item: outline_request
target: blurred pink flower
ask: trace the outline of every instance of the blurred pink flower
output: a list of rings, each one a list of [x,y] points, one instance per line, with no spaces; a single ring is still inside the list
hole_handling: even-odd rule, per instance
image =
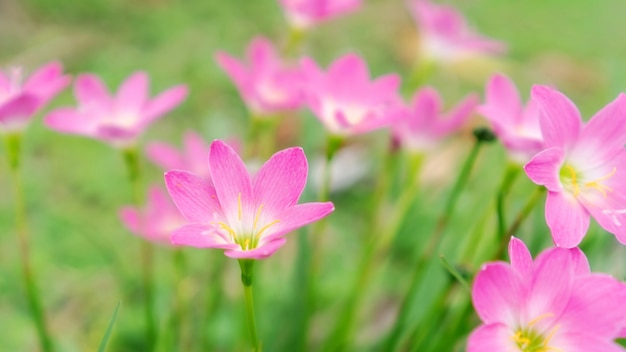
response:
[[[302,96],[300,88],[301,82],[301,74],[297,68],[290,67],[280,59],[270,41],[264,38],[255,38],[248,47],[248,65],[222,52],[216,53],[216,60],[221,68],[231,77],[248,107],[255,116],[267,116],[281,111],[297,109],[302,103]]]
[[[512,159],[521,164],[526,163],[534,155],[542,150],[543,140],[539,123],[539,112],[532,98],[524,108],[519,95],[513,82],[507,77],[503,75],[494,75],[486,86],[486,100],[484,104],[478,107],[477,111],[487,119],[492,124],[495,133],[510,153]]]
[[[531,95],[537,105],[545,149],[533,157],[524,167],[529,178],[537,184],[546,186],[548,192],[545,210],[546,220],[556,246],[570,248],[578,245],[588,229],[591,214],[605,230],[614,234],[622,244],[626,244],[626,151],[624,147],[626,143],[626,94],[620,94],[616,99],[601,110],[587,123],[583,123],[575,105],[561,93],[546,86],[534,86]]]
[[[145,209],[141,210],[130,206],[125,206],[120,210],[119,215],[126,228],[134,234],[142,237],[150,241],[165,244],[171,244],[170,237],[173,231],[187,223],[176,207],[162,190],[155,186],[149,189],[149,197]]]
[[[92,74],[84,74],[79,76],[74,87],[76,97],[79,104],[77,108],[61,108],[53,111],[44,119],[47,126],[62,133],[77,134],[95,138],[111,144],[116,147],[124,148],[132,145],[147,126],[155,120],[172,109],[183,101],[187,95],[187,87],[180,85],[169,89],[150,100],[148,96],[148,90],[149,78],[145,72],[136,72],[123,82],[115,96],[111,96],[100,78]]]
[[[624,351],[624,348],[613,342],[626,322],[626,285],[605,274],[591,273],[584,253],[577,248],[572,249],[552,248],[541,253],[534,262],[524,243],[513,237],[509,245],[510,264],[499,262],[485,264],[478,274],[473,285],[472,298],[475,309],[483,324],[471,333],[468,340],[468,352],[498,351],[505,352],[541,351],[596,352]]]
[[[282,6],[286,17],[292,27],[300,29],[307,29],[321,22],[329,19],[355,10],[361,6],[361,0],[279,0]]]
[[[53,62],[43,66],[36,71],[23,83],[22,68],[12,68],[4,71],[0,71],[0,132],[7,133],[18,133],[22,131],[26,128],[36,112],[45,105],[56,95],[70,83],[70,76],[66,76],[61,73],[63,69],[61,64],[57,62]]]
[[[165,170],[176,169],[190,171],[205,179],[210,179],[209,166],[207,160],[209,152],[209,147],[200,136],[196,132],[189,131],[184,134],[184,149],[179,151],[169,144],[158,142],[149,143],[146,148],[146,152],[149,159],[155,164]]]
[[[344,136],[368,132],[375,129],[389,126],[396,116],[395,111],[401,104],[398,89],[400,82],[400,76],[393,74],[388,74],[371,81],[366,63],[358,55],[348,54],[338,59],[329,67],[327,72],[322,71],[312,59],[306,58],[302,60],[302,67],[304,78],[306,104],[331,134]]]
[[[172,237],[172,244],[184,245],[203,248],[224,248],[227,256],[240,259],[262,259],[271,255],[286,242],[285,235],[296,229],[326,216],[335,209],[331,202],[296,204],[305,186],[308,171],[307,160],[301,148],[288,148],[273,155],[261,168],[255,176],[251,178],[243,162],[231,147],[217,139],[211,144],[208,160],[212,183],[191,172],[175,170],[166,172],[165,181],[170,195],[181,212],[190,223],[175,231]]]
[[[443,103],[439,94],[434,88],[426,87],[418,91],[414,96],[410,107],[405,108],[400,114],[401,118],[394,122],[392,131],[395,139],[399,144],[410,151],[419,152],[426,151],[437,146],[443,137],[458,131],[462,126],[471,116],[478,103],[479,99],[476,94],[471,94],[467,96],[446,114],[442,112]]]
[[[434,4],[428,0],[409,0],[408,4],[421,32],[420,41],[421,51],[427,60],[446,63],[459,61],[472,56],[493,55],[500,54],[506,51],[506,45],[502,42],[485,37],[472,30],[467,24],[463,15],[451,6]]]

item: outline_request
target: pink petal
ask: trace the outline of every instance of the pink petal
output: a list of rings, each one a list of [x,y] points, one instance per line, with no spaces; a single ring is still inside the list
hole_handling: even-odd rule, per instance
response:
[[[544,150],[533,157],[524,167],[524,169],[528,177],[535,183],[539,185],[544,185],[549,191],[556,192],[560,192],[562,189],[560,178],[560,172],[565,156],[562,148],[553,147]]]
[[[626,285],[616,280],[612,276],[601,274],[588,274],[577,279],[567,308],[560,320],[561,328],[566,332],[583,332],[605,337],[609,339],[615,338],[620,332],[626,317]]]
[[[590,274],[590,267],[587,258],[583,252],[578,248],[570,248],[570,252],[572,256],[573,265],[573,271],[575,276],[584,276]]]
[[[553,192],[548,192],[545,208],[546,221],[551,231],[554,242],[556,246],[566,248],[572,248],[577,246],[584,236],[589,226],[589,215],[587,212],[574,197],[568,194]]]
[[[34,73],[29,78],[24,85],[24,90],[37,95],[41,99],[42,103],[45,103],[70,83],[70,76],[62,76],[62,68],[61,64],[57,62],[53,62],[40,68]]]
[[[240,90],[245,91],[249,91],[248,85],[251,84],[250,80],[251,74],[249,70],[243,63],[227,54],[222,52],[219,52],[215,54],[215,59],[219,66],[225,71],[239,88]]]
[[[264,259],[272,255],[281,247],[286,243],[286,238],[278,238],[264,244],[263,245],[251,250],[241,250],[240,248],[232,249],[225,251],[225,255],[232,258],[241,259]]]
[[[120,87],[116,96],[116,105],[120,112],[121,111],[134,113],[139,111],[147,101],[149,78],[145,72],[136,72],[126,79]]]
[[[209,223],[215,219],[215,215],[220,215],[222,214],[215,190],[209,182],[192,173],[178,170],[173,170],[165,173],[165,181],[169,194],[179,210],[188,221],[193,222]]]
[[[472,115],[479,101],[478,95],[474,94],[469,94],[460,102],[455,106],[453,110],[448,113],[448,117],[441,122],[437,132],[444,134],[450,133],[459,129]]]
[[[478,108],[479,112],[493,122],[501,124],[512,125],[516,124],[522,112],[522,103],[517,89],[514,83],[505,75],[497,74],[492,77],[487,86],[486,91],[486,103]]]
[[[163,92],[147,103],[143,112],[145,122],[149,122],[165,114],[176,107],[178,105],[187,97],[188,93],[187,87],[183,85],[178,85]]]
[[[529,278],[531,275],[533,262],[532,257],[529,251],[524,242],[512,236],[508,248],[511,266],[516,273],[522,278]]]
[[[557,333],[557,332],[550,341],[549,346],[553,348],[554,351],[579,352],[622,352],[626,351],[625,349],[609,339],[584,332]]]
[[[220,140],[216,140],[210,145],[209,158],[209,166],[210,172],[217,196],[225,215],[228,219],[230,223],[238,222],[239,213],[244,214],[253,214],[255,205],[255,200],[250,177],[245,165],[241,159],[232,148]]]
[[[238,247],[237,244],[224,240],[212,227],[202,224],[196,223],[192,223],[183,226],[172,233],[171,238],[171,243],[174,245],[181,245],[202,248],[210,248],[233,249]]]
[[[467,352],[519,352],[519,348],[515,344],[511,330],[505,324],[490,324],[488,325],[482,325],[472,332],[468,339],[467,348]]]
[[[426,87],[419,90],[414,96],[412,102],[413,109],[412,120],[419,123],[410,126],[417,131],[418,127],[425,128],[430,128],[430,126],[437,117],[442,108],[442,103],[440,95],[436,89],[430,87]]]
[[[335,92],[347,93],[351,92],[355,89],[362,89],[361,86],[369,81],[369,73],[366,64],[362,58],[355,54],[348,54],[334,61],[328,69],[327,77],[334,80],[333,89]]]
[[[264,239],[268,240],[272,240],[276,238],[281,237],[290,232],[296,229],[318,220],[330,214],[334,209],[334,205],[330,202],[318,203],[320,202],[310,202],[296,205],[286,209],[276,217],[280,222],[269,228],[263,236]]]
[[[93,124],[88,117],[83,115],[75,110],[70,108],[60,108],[51,112],[45,117],[44,122],[48,127],[59,132],[68,133],[86,134],[93,131]]]
[[[166,170],[171,169],[183,169],[185,165],[183,160],[180,154],[176,149],[165,143],[156,142],[154,143],[149,143],[146,147],[146,153],[148,157],[153,163]],[[209,160],[206,156],[204,160]]]
[[[91,74],[82,74],[77,77],[74,87],[76,96],[80,104],[84,106],[90,106],[95,108],[108,109],[111,103],[111,98],[105,85],[98,76]]]
[[[273,155],[261,168],[255,176],[253,180],[253,188],[257,202],[264,205],[264,210],[271,214],[276,214],[296,204],[305,186],[308,172],[308,167],[306,158],[301,148],[288,148]]]
[[[201,136],[193,132],[186,132],[184,136],[184,142],[186,157],[189,167],[191,167],[194,172],[209,180],[210,176],[208,163],[209,147]]]
[[[11,124],[17,122],[20,124],[26,124],[28,120],[32,119],[34,114],[39,106],[39,99],[32,95],[19,95],[12,99],[1,104],[0,107],[0,123],[5,124]]]
[[[523,292],[520,279],[516,273],[509,265],[499,262],[485,264],[477,275],[472,290],[472,301],[478,315],[484,323],[488,324],[497,323],[503,323],[509,326],[514,326],[519,318]]]
[[[133,207],[127,206],[120,209],[119,216],[126,228],[132,233],[139,234],[140,230],[139,228],[140,218],[139,212]]]
[[[532,99],[536,102],[540,115],[540,125],[544,140],[545,148],[558,147],[568,150],[575,144],[579,137],[582,125],[581,118],[577,108],[565,95],[549,87],[536,85],[532,88],[531,95]]]
[[[248,56],[252,64],[254,70],[264,71],[273,67],[278,61],[273,46],[271,42],[265,38],[258,37],[253,40],[248,49]]]

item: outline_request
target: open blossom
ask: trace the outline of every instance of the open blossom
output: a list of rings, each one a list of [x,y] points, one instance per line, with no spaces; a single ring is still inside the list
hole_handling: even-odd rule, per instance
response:
[[[329,67],[327,72],[322,71],[313,60],[306,58],[302,61],[302,68],[305,79],[305,98],[308,106],[331,134],[345,136],[367,132],[379,128],[389,126],[396,116],[395,112],[402,102],[398,94],[400,79],[396,74],[388,74],[371,81],[366,63],[358,55],[348,54],[338,59]]]
[[[302,102],[302,97],[300,88],[301,82],[301,76],[299,70],[294,67],[290,67],[280,59],[270,41],[264,38],[255,38],[248,47],[247,57],[248,63],[242,62],[222,52],[216,53],[216,60],[220,66],[233,80],[248,108],[257,116],[264,116],[279,112],[298,108]]]
[[[223,248],[227,256],[240,259],[262,259],[271,255],[286,242],[285,235],[296,229],[326,216],[335,209],[331,202],[296,204],[305,186],[308,171],[307,160],[301,148],[288,148],[273,155],[252,178],[243,162],[231,147],[218,139],[211,144],[208,160],[212,181],[206,180],[191,172],[176,170],[166,172],[165,180],[170,196],[189,223],[174,232],[172,239],[173,244],[184,245],[203,248]]]
[[[626,351],[614,342],[626,320],[626,285],[605,274],[591,273],[585,255],[578,249],[551,248],[539,255],[534,262],[528,250],[522,241],[512,237],[509,248],[511,264],[496,262],[484,265],[475,280],[472,291],[472,299],[475,309],[483,324],[469,336],[467,352],[497,351],[502,352],[539,352],[556,351],[579,352],[599,352]]]
[[[506,49],[505,43],[482,36],[468,26],[463,15],[451,6],[434,4],[428,0],[409,0],[409,6],[420,30],[420,43],[422,54],[429,60],[446,63],[462,60],[474,56],[489,56],[503,53]]]
[[[187,88],[181,85],[166,90],[153,99],[149,99],[148,92],[149,79],[145,72],[136,72],[123,82],[115,96],[111,95],[98,76],[91,74],[85,74],[78,76],[74,87],[75,95],[78,101],[78,108],[61,108],[53,111],[44,119],[47,126],[62,133],[77,134],[86,136],[101,140],[121,148],[132,146],[138,137],[148,125],[181,103],[187,95]]]
[[[575,105],[561,93],[546,86],[534,86],[531,94],[537,105],[545,149],[533,157],[524,167],[527,175],[535,183],[546,187],[548,192],[545,210],[547,224],[551,229],[553,240],[557,246],[570,248],[578,245],[588,229],[590,215],[605,229],[614,234],[621,243],[626,244],[626,151],[624,147],[626,143],[626,94],[620,94],[616,99],[601,110],[587,123],[583,123]]]
[[[9,133],[18,133],[24,130],[36,112],[45,105],[56,95],[70,83],[70,77],[62,74],[63,69],[61,64],[57,62],[53,62],[43,66],[36,71],[23,83],[23,76],[22,69],[17,67],[2,71],[0,69],[0,132]]]
[[[543,140],[539,123],[539,113],[533,99],[529,100],[525,108],[522,104],[519,94],[513,82],[507,77],[503,75],[494,75],[486,86],[486,100],[484,104],[478,107],[477,111],[490,121],[495,133],[510,153],[513,160],[523,164],[527,162],[533,156],[542,150]]]
[[[395,139],[402,146],[411,151],[420,152],[427,150],[437,145],[442,138],[459,130],[462,125],[469,119],[478,103],[478,95],[472,94],[467,96],[446,114],[442,112],[443,105],[440,95],[434,88],[427,87],[417,91],[412,100],[411,105],[404,110],[401,114],[401,118],[394,122],[392,131]]]
[[[355,10],[361,6],[361,0],[279,0],[285,12],[285,15],[291,26],[301,29],[306,29],[315,25],[318,23],[329,19]]]
[[[126,228],[135,234],[151,241],[164,244],[171,244],[170,237],[173,231],[184,225],[186,221],[176,207],[162,190],[157,187],[151,187],[149,191],[149,196],[145,209],[139,209],[130,206],[126,206],[121,209],[119,215]]]

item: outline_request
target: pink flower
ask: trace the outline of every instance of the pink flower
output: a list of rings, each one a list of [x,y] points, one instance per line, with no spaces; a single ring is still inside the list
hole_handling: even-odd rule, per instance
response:
[[[539,112],[533,100],[529,100],[527,106],[523,107],[517,90],[513,82],[507,77],[503,75],[494,75],[486,87],[486,102],[477,108],[478,112],[488,119],[492,125],[495,133],[511,154],[512,158],[520,163],[525,163],[534,155],[542,150],[543,140],[539,123]]]
[[[361,0],[279,0],[284,9],[286,18],[293,27],[300,29],[307,29],[315,25],[320,22],[325,21],[329,19],[355,10],[361,6]]]
[[[301,76],[298,69],[289,67],[279,58],[270,41],[264,38],[255,38],[248,47],[248,65],[222,52],[216,53],[216,60],[221,68],[229,75],[238,88],[243,99],[251,111],[258,116],[267,116],[281,111],[297,109],[302,104],[301,87]]]
[[[626,320],[626,285],[605,274],[591,273],[584,253],[578,249],[553,248],[545,251],[533,262],[530,253],[522,241],[512,237],[509,247],[511,263],[495,262],[484,265],[475,280],[472,292],[472,300],[476,311],[483,323],[469,337],[467,351],[472,352],[495,351],[501,352],[526,351],[607,352],[625,350],[614,342]]]
[[[136,72],[123,82],[115,96],[111,96],[102,81],[96,76],[92,74],[84,74],[79,76],[74,87],[76,97],[80,106],[76,108],[60,108],[50,113],[44,120],[48,127],[63,133],[78,134],[101,140],[121,148],[130,147],[149,124],[178,105],[187,95],[187,88],[181,85],[171,88],[160,94],[151,101],[148,97],[148,75],[143,72]]]
[[[134,207],[129,206],[123,207],[120,211],[119,216],[126,227],[133,233],[150,241],[166,244],[170,244],[170,237],[173,231],[184,225],[186,222],[174,204],[169,200],[164,192],[157,187],[151,187],[149,191],[149,196],[148,201],[144,210],[140,210]]]
[[[211,144],[208,160],[212,183],[190,172],[175,170],[166,172],[165,181],[170,195],[181,212],[190,223],[175,231],[172,237],[172,243],[202,248],[224,248],[227,256],[240,259],[262,259],[271,255],[286,242],[285,235],[292,231],[327,215],[335,209],[331,202],[296,204],[305,186],[308,170],[307,161],[301,148],[289,148],[275,154],[265,163],[254,177],[250,176],[243,162],[231,147],[217,139]]]
[[[434,147],[444,137],[459,130],[462,125],[466,122],[473,112],[478,102],[478,96],[474,94],[468,95],[450,111],[444,115],[442,111],[442,103],[440,95],[434,88],[427,87],[417,91],[412,100],[411,106],[407,108],[401,114],[402,118],[398,119],[393,126],[393,133],[394,137],[401,145],[409,150],[416,152],[425,151]]]
[[[165,143],[158,142],[154,143],[149,143],[146,148],[146,152],[149,159],[155,164],[166,170],[173,169],[188,170],[205,179],[210,179],[210,174],[207,159],[209,152],[209,147],[199,135],[193,132],[189,131],[184,134],[184,150],[180,151]]]
[[[626,244],[626,153],[624,147],[626,140],[626,94],[621,94],[586,123],[582,122],[576,106],[560,92],[544,86],[534,86],[531,94],[537,105],[540,115],[540,125],[544,141],[544,150],[533,157],[524,167],[529,178],[537,184],[546,186],[548,192],[545,210],[547,224],[551,230],[556,246],[570,248],[579,244],[588,228],[590,215],[606,230],[614,234],[621,243]]]
[[[409,6],[420,29],[421,33],[420,43],[422,52],[426,59],[446,63],[462,60],[471,56],[494,55],[503,53],[506,49],[505,43],[482,36],[471,29],[467,24],[463,15],[451,6],[434,4],[427,0],[409,0]]]
[[[363,59],[354,54],[348,54],[338,59],[330,66],[327,72],[323,72],[312,59],[305,58],[302,62],[302,68],[305,79],[305,98],[308,106],[331,134],[344,136],[368,132],[372,130],[390,125],[396,115],[392,112],[401,105],[401,100],[398,94],[398,89],[400,82],[399,76],[391,74],[380,77],[374,81],[370,81],[368,69]]]
[[[70,83],[70,77],[62,75],[62,65],[57,62],[53,62],[41,67],[36,71],[23,83],[22,68],[14,68],[4,71],[0,71],[0,132],[9,133],[18,133],[24,130],[37,111],[51,100],[56,95]]]

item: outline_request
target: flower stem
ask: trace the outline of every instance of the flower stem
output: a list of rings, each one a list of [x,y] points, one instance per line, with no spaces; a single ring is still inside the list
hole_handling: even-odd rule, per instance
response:
[[[254,352],[259,352],[262,350],[260,341],[258,337],[253,301],[253,294],[252,289],[254,260],[249,260],[241,259],[239,262],[241,270],[241,278],[244,290],[247,324]]]
[[[54,350],[53,344],[48,331],[45,314],[42,306],[30,260],[29,239],[26,211],[20,173],[21,135],[15,134],[6,135],[6,143],[9,160],[9,166],[15,194],[15,215],[16,229],[19,243],[19,247],[22,270],[22,276],[26,292],[26,296],[36,328],[39,340],[41,350],[45,352],[49,352]]]
[[[157,337],[156,330],[156,323],[153,308],[153,287],[154,283],[153,274],[153,260],[154,250],[151,243],[145,240],[141,242],[141,260],[142,280],[144,299],[144,313],[146,328],[146,346],[148,351],[153,351],[156,346]],[[130,148],[123,151],[123,155],[127,167],[129,179],[132,189],[132,194],[133,202],[137,209],[141,209],[142,200],[143,198],[142,194],[140,164],[139,154],[137,148]],[[140,222],[139,227],[144,226]]]
[[[468,180],[482,145],[486,142],[493,141],[492,136],[481,130],[482,131],[475,131],[476,140],[467,158],[464,163],[445,204],[444,209],[438,220],[434,231],[416,263],[413,273],[408,292],[401,303],[398,316],[390,334],[385,343],[385,350],[395,350],[403,336],[403,332],[408,322],[409,309],[414,297],[416,296],[423,283],[427,268],[434,254],[436,254],[444,232],[454,212],[457,202],[457,200]]]
[[[300,50],[301,45],[303,42],[306,35],[306,31],[302,29],[292,27],[289,31],[288,37],[287,38],[286,43],[282,52],[284,58],[288,58],[296,56]]]
[[[506,168],[504,176],[501,184],[497,194],[496,205],[497,212],[498,218],[498,230],[499,238],[503,238],[506,237],[506,223],[505,200],[514,182],[519,174],[521,170],[518,164],[513,163],[509,163]]]

